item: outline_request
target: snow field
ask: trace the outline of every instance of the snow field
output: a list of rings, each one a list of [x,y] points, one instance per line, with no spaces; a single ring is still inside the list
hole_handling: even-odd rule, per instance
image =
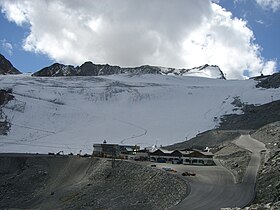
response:
[[[252,80],[225,80],[194,77],[154,75],[119,75],[91,77],[36,78],[29,75],[20,75],[18,76],[0,76],[0,89],[12,88],[15,99],[7,104],[3,109],[4,113],[12,124],[10,132],[7,136],[0,136],[0,152],[37,152],[42,153],[63,151],[77,153],[82,149],[82,153],[92,153],[92,143],[101,143],[106,139],[108,143],[137,144],[143,147],[157,145],[166,145],[190,139],[199,133],[217,127],[220,116],[232,113],[241,113],[240,110],[233,111],[235,107],[231,104],[237,95],[242,102],[250,104],[261,104],[280,99],[279,89],[255,89],[256,82]]]

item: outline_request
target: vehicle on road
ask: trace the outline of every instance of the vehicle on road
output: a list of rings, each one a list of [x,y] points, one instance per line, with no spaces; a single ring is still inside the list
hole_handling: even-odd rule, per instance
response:
[[[195,176],[197,175],[193,172],[184,172],[183,171],[182,176]]]
[[[178,158],[172,160],[172,164],[182,164],[183,162],[183,160]]]
[[[166,159],[162,158],[160,159],[159,157],[157,160],[158,163],[166,163]]]
[[[176,170],[168,167],[163,167],[162,169],[169,172],[178,172]]]
[[[156,167],[156,165],[154,164],[149,165],[152,167]]]

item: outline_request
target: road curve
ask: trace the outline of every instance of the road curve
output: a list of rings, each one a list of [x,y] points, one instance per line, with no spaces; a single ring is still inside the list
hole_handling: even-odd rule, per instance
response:
[[[239,146],[252,152],[251,159],[248,166],[241,184],[235,184],[233,176],[228,170],[221,166],[206,167],[194,166],[172,165],[172,167],[180,173],[184,171],[192,171],[196,173],[196,177],[184,177],[189,182],[190,188],[190,194],[180,203],[172,208],[170,209],[179,210],[216,210],[227,207],[244,207],[250,203],[255,198],[255,186],[257,173],[260,165],[260,152],[265,149],[265,145],[247,135],[241,135],[234,143]]]
[[[232,143],[234,143],[238,146],[248,150],[252,152],[250,161],[243,179],[243,183],[255,183],[259,167],[260,167],[261,157],[261,151],[265,151],[266,149],[265,144],[253,138],[249,135],[241,135],[240,138],[239,138]]]

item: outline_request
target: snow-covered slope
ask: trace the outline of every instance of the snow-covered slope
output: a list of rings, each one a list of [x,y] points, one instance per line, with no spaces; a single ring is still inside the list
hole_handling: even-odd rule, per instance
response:
[[[205,64],[205,65],[197,67],[195,67],[191,69],[183,69],[165,68],[161,68],[161,70],[162,74],[171,75],[191,76],[202,77],[206,78],[221,79],[226,79],[224,74],[223,73],[217,65],[211,65]]]
[[[232,113],[240,113],[240,110],[232,111],[235,107],[231,104],[237,95],[245,103],[262,104],[271,101],[271,95],[275,100],[280,99],[280,89],[259,89],[255,87],[256,81],[252,80],[240,81],[213,79],[194,77],[171,76],[158,74],[128,75],[121,74],[108,76],[88,77],[62,77],[50,78],[32,77],[28,75],[0,76],[0,89],[12,88],[15,99],[6,104],[3,110],[11,124],[11,130],[7,136],[0,136],[0,152],[56,152],[60,150],[76,153],[80,150],[91,153],[93,143],[101,143],[105,138],[108,143],[137,144],[143,147],[153,145],[167,145],[189,139],[200,132],[213,128],[218,125],[218,120],[221,115]]]

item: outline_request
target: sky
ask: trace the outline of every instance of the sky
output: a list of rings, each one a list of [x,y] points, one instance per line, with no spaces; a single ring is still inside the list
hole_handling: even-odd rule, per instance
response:
[[[262,74],[271,74],[280,70],[280,40],[280,0],[187,0],[101,0],[84,1],[78,0],[0,0],[0,53],[10,60],[14,66],[23,72],[34,72],[55,62],[74,65],[80,65],[86,61],[97,63],[125,66],[154,65],[159,66],[181,68],[191,68],[206,64],[218,65],[225,74],[228,79],[242,79]]]

